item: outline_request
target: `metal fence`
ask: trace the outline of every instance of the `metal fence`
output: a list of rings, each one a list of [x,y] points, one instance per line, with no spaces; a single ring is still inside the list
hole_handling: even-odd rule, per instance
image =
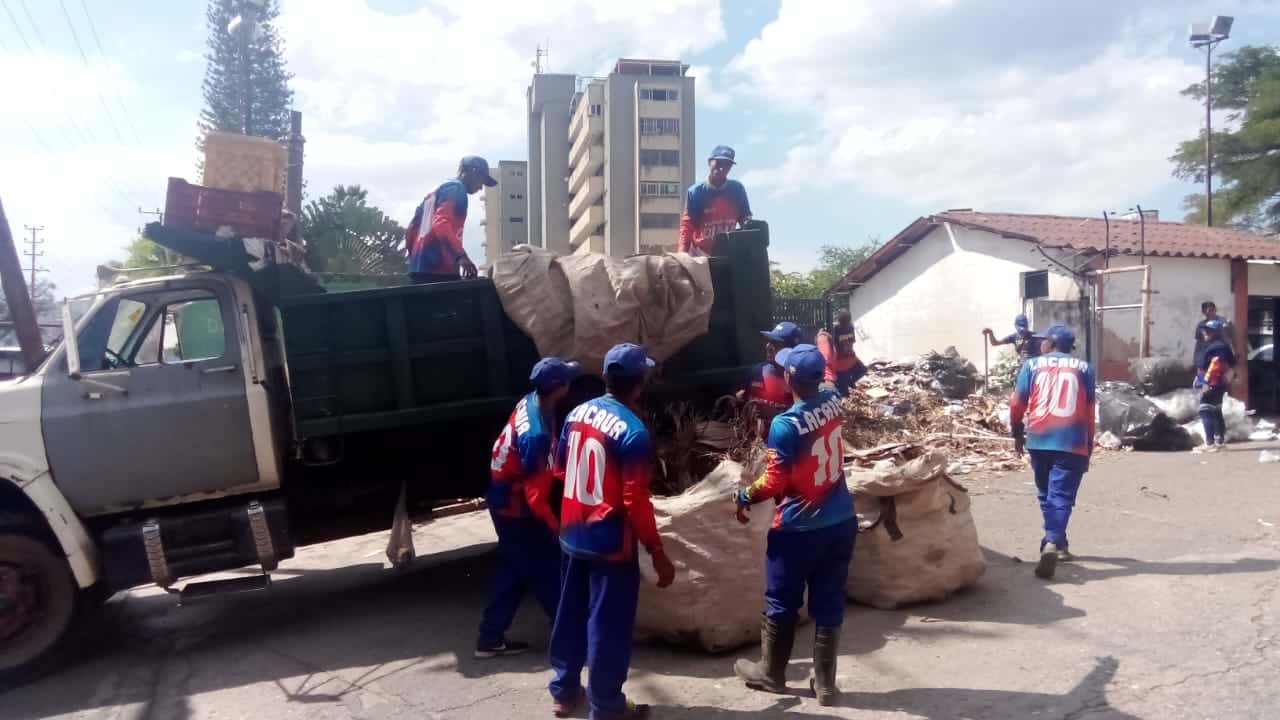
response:
[[[832,310],[831,305],[826,299],[820,298],[774,298],[774,322],[791,321],[801,328],[803,342],[812,342],[818,330],[831,324]]]

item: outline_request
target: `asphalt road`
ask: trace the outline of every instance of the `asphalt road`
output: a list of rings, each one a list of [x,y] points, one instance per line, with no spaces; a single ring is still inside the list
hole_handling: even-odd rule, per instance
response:
[[[1033,490],[1027,473],[965,478],[975,496],[973,507],[990,566],[978,587],[942,603],[889,612],[849,605],[842,648],[840,707],[821,708],[807,694],[811,633],[802,629],[789,675],[794,696],[748,693],[732,677],[732,661],[750,650],[718,657],[654,646],[637,647],[627,689],[634,699],[655,705],[655,718],[1031,718],[1272,719],[1280,716],[1280,465],[1258,464],[1258,446],[1212,456],[1116,453],[1099,460],[1086,478],[1070,534],[1078,562],[1062,565],[1053,583],[1034,579],[1031,569],[1039,533]],[[35,683],[0,695],[0,718],[157,719],[300,718],[550,718],[546,684],[550,676],[541,651],[515,658],[476,661],[470,655],[488,573],[492,535],[483,514],[434,522],[416,530],[420,560],[406,575],[382,570],[383,535],[305,549],[279,572],[271,592],[217,597],[179,607],[174,598],[152,589],[117,597],[70,667]],[[548,628],[530,602],[512,633],[545,648]]]

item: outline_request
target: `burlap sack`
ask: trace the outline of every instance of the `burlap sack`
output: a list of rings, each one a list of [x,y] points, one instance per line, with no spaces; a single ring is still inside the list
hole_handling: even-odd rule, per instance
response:
[[[600,372],[604,354],[618,342],[640,343],[659,361],[669,358],[694,339],[707,332],[714,295],[708,260],[684,255],[643,255],[620,259],[596,253],[556,257],[537,249],[521,249],[498,258],[493,267],[493,280],[506,314],[535,341],[541,354],[575,358],[590,372]]]
[[[658,589],[648,556],[641,551],[640,565],[644,581],[641,585],[635,635],[639,639],[656,639],[683,645],[693,645],[710,652],[722,652],[758,641],[765,586],[764,563],[772,504],[757,506],[748,525],[739,524],[733,517],[732,491],[739,485],[755,479],[762,467],[761,461],[749,469],[727,460],[700,482],[678,496],[653,499],[657,523],[667,553],[677,570],[674,584],[665,589]]]
[[[847,594],[852,600],[883,609],[892,609],[908,603],[937,600],[976,582],[985,570],[985,562],[970,509],[970,498],[966,489],[946,476],[947,458],[935,450],[902,465],[886,459],[871,470],[846,467],[847,483],[854,494],[860,529],[847,585]]]

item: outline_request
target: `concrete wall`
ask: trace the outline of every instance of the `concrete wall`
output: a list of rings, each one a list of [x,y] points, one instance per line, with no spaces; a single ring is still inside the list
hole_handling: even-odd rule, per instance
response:
[[[1033,244],[956,226],[939,225],[850,295],[850,309],[858,334],[858,353],[865,359],[898,359],[952,346],[981,369],[984,341],[980,331],[989,326],[999,337],[1012,332],[1012,317],[1023,311],[1021,293],[1021,272],[1040,270],[1050,271],[1050,299],[1075,300],[1079,295],[1072,277],[1043,259]]]
[[[1248,294],[1255,296],[1280,296],[1280,264],[1270,263],[1259,263],[1251,262],[1247,264]]]
[[[636,76],[611,75],[606,83],[604,115],[605,121],[604,147],[605,151],[605,253],[615,257],[624,257],[636,252],[637,211],[635,182],[637,176],[638,156],[635,138],[638,132],[638,123],[636,113]]]
[[[530,126],[529,169],[527,176],[531,190],[527,193],[531,207],[528,217],[530,227],[537,221],[539,230],[530,230],[530,242],[560,253],[569,253],[568,176],[570,106],[576,90],[576,76],[564,74],[539,74],[534,76],[529,93]],[[538,210],[533,212],[535,200]]]
[[[1230,319],[1234,317],[1235,307],[1230,276],[1230,260],[1222,259],[1148,257],[1152,285],[1150,331],[1151,355],[1179,358],[1189,364],[1193,361],[1195,324],[1201,319],[1200,306],[1203,301],[1214,300],[1220,314]],[[1106,311],[1098,327],[1102,370],[1107,377],[1125,377],[1128,360],[1139,355],[1140,324],[1137,310]],[[1103,289],[1103,305],[1140,303],[1141,272],[1107,276]],[[1123,256],[1111,259],[1111,267],[1133,267],[1141,264],[1136,257]]]
[[[528,111],[528,165],[526,173],[527,185],[527,209],[526,218],[528,229],[528,242],[533,246],[544,247],[542,231],[542,192],[540,179],[542,175],[542,162],[540,132],[541,125],[539,115],[533,111],[533,86],[527,89]]]

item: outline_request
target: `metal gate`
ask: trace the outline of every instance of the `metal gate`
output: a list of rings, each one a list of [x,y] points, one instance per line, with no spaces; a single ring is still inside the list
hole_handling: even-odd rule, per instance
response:
[[[831,304],[824,298],[774,298],[774,323],[785,321],[793,322],[801,328],[803,342],[812,342],[818,330],[831,325]]]

